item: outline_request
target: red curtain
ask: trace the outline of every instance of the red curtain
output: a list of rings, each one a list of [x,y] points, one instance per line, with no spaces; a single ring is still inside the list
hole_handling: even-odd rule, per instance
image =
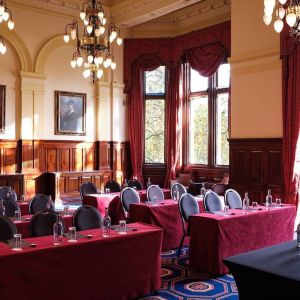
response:
[[[133,175],[138,180],[143,183],[142,169],[144,161],[144,98],[143,96],[144,88],[143,71],[150,71],[155,69],[164,63],[155,55],[151,54],[145,54],[140,56],[132,66],[132,80],[134,83],[131,88],[128,95],[129,105],[129,123],[130,145]]]
[[[298,195],[300,184],[300,140],[299,136],[300,132],[300,57],[300,47],[289,34],[286,30],[281,37],[281,51],[283,62],[283,123],[283,157],[284,165],[283,163],[284,180],[285,202],[298,205]]]

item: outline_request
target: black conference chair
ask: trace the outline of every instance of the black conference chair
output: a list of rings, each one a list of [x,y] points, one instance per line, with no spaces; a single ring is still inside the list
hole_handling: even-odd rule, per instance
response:
[[[18,203],[10,198],[5,198],[7,199],[3,199],[3,204],[5,208],[5,216],[8,217],[14,217],[15,215],[15,211],[20,210]]]
[[[212,186],[212,191],[219,195],[224,196],[226,189],[228,185],[220,183],[217,183]]]
[[[179,192],[179,200],[183,194],[187,193],[187,190],[186,189],[182,184],[178,183],[173,183],[171,186],[171,196],[173,200],[174,198],[176,189],[176,187]]]
[[[229,207],[231,209],[235,209],[233,208],[240,209],[242,208],[242,200],[238,192],[233,189],[228,189],[225,193],[225,202]]]
[[[13,238],[15,233],[17,233],[17,230],[15,225],[9,218],[4,216],[0,216],[0,241],[4,241],[9,240]]]
[[[135,188],[137,189],[135,190],[142,190],[143,188],[143,186],[141,182],[140,182],[136,179],[132,179],[128,181],[128,187]]]
[[[191,194],[186,193],[181,196],[181,197],[178,203],[179,210],[181,217],[182,221],[183,233],[180,243],[177,255],[177,257],[179,257],[184,240],[185,237],[189,235],[188,224],[189,218],[191,215],[198,214],[199,212],[199,208],[198,203]]]
[[[148,201],[152,201],[154,200],[159,201],[164,200],[164,194],[160,187],[157,185],[150,185],[147,190],[147,197]]]
[[[73,225],[75,226],[78,231],[92,229],[101,228],[102,226],[102,220],[101,216],[99,212],[95,207],[88,205],[84,205],[80,207],[74,212],[73,219]]]
[[[4,200],[8,200],[17,201],[17,195],[16,193],[11,187],[7,186],[2,186],[4,187],[0,187],[0,199],[2,198]]]
[[[95,184],[91,182],[87,182],[83,183],[80,187],[80,194],[82,201],[84,196],[84,195],[89,194],[97,194],[98,192]]]
[[[122,206],[125,212],[125,214],[129,212],[129,210],[130,204],[135,203],[140,203],[140,197],[136,190],[130,187],[126,187],[128,188],[123,189],[120,196]]]
[[[224,203],[221,199],[216,193],[212,191],[207,191],[204,197],[204,207],[207,213],[208,212],[221,211],[224,207]]]
[[[111,190],[110,191],[111,193],[115,192],[119,192],[121,191],[121,187],[120,185],[117,181],[113,180],[109,180],[105,185],[104,187],[105,191],[107,188]]]
[[[37,194],[30,200],[29,205],[29,213],[31,214],[35,214],[39,212],[43,211],[47,209],[54,210],[54,205],[52,200],[51,202],[50,196],[49,196],[42,194]]]
[[[39,212],[34,215],[31,219],[29,225],[30,231],[30,235],[33,237],[45,236],[54,234],[53,233],[53,226],[57,219],[57,215],[54,211],[50,210],[44,210],[46,211]]]

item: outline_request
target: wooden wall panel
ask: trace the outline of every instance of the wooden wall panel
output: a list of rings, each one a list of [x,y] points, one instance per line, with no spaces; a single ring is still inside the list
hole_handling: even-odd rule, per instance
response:
[[[46,171],[49,172],[56,172],[58,169],[58,157],[57,152],[58,154],[58,149],[54,148],[54,149],[49,148],[51,149],[46,149],[45,155],[46,159],[46,163],[45,161],[46,167]]]
[[[272,189],[272,193],[275,198],[283,196],[283,184],[282,139],[230,139],[230,186],[233,188],[238,190],[243,196],[244,191],[249,191],[250,200],[255,201],[264,202],[267,191],[270,187]]]
[[[7,140],[3,140],[1,141],[0,142],[0,173],[3,174],[12,174],[18,172],[19,168],[19,162],[17,149],[18,147],[18,142],[15,140],[10,140],[12,141]]]
[[[62,171],[71,171],[70,167],[71,165],[71,153],[70,149],[60,149],[60,168],[58,168]]]
[[[106,141],[100,141],[99,143],[98,141],[99,155],[99,168],[100,170],[111,169],[111,164],[110,166],[111,160],[111,143]]]

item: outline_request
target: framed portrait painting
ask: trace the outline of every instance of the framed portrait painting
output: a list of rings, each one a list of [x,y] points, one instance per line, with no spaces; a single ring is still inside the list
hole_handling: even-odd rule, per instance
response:
[[[0,85],[0,133],[5,133],[5,104],[6,90],[6,86],[2,85]]]
[[[86,135],[86,94],[61,91],[55,91],[55,134],[60,135]]]

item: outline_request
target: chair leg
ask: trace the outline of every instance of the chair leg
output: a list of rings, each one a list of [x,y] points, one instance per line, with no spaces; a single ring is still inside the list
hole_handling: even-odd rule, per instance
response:
[[[185,235],[183,235],[180,242],[179,249],[178,248],[177,259],[180,255],[181,249],[184,241]]]

